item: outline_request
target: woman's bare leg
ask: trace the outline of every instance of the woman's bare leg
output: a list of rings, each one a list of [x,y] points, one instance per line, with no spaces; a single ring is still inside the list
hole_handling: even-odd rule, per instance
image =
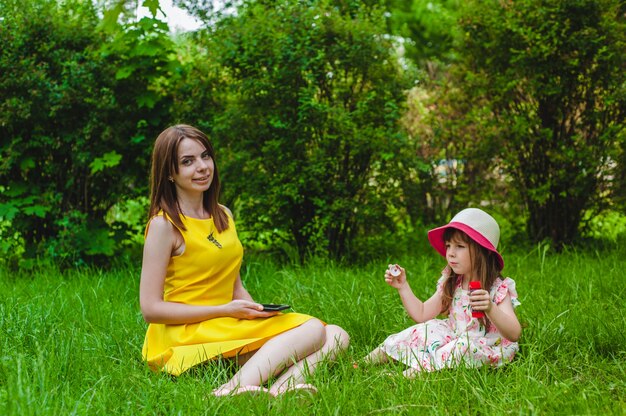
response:
[[[312,374],[318,363],[323,360],[332,360],[336,357],[338,353],[346,349],[349,343],[349,336],[347,332],[340,327],[335,325],[329,325],[325,327],[325,343],[321,348],[297,362],[289,368],[274,382],[270,391],[274,394],[278,394],[286,390],[295,385],[303,383],[307,374]]]
[[[216,390],[232,389],[241,386],[259,386],[267,381],[269,377],[279,373],[294,362],[312,354],[323,346],[325,341],[325,332],[323,324],[318,319],[312,319],[299,326],[276,336],[268,341],[257,351],[245,361],[245,363],[233,377],[233,378]]]

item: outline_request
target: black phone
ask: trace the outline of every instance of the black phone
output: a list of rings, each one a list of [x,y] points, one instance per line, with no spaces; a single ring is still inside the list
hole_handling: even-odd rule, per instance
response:
[[[281,311],[290,308],[290,305],[282,304],[275,304],[269,303],[271,304],[262,304],[263,308],[263,311]]]

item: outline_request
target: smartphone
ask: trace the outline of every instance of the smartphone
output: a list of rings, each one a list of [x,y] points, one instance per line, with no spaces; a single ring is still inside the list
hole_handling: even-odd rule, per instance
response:
[[[263,308],[263,311],[281,311],[290,308],[290,305],[282,304],[273,304],[269,303],[271,304],[262,304]]]

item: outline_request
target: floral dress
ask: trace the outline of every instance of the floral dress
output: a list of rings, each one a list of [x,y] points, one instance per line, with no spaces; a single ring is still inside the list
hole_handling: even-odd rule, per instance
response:
[[[457,366],[462,364],[469,367],[478,367],[485,364],[499,366],[511,361],[519,348],[518,343],[509,341],[501,336],[494,325],[490,323],[487,331],[477,318],[472,318],[469,302],[469,291],[461,288],[462,278],[459,277],[447,319],[435,319],[415,325],[388,337],[379,347],[390,357],[420,371],[433,371]],[[501,303],[509,293],[514,307],[520,306],[514,280],[508,278],[502,279],[497,278],[490,291],[492,300],[497,304]],[[438,282],[436,290],[443,294],[443,284],[448,276],[443,275]]]

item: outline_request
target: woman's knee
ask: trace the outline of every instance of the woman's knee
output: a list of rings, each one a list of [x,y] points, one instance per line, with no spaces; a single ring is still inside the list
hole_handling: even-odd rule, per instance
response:
[[[318,341],[321,346],[325,341],[326,337],[326,333],[324,324],[317,318],[312,318],[300,326],[307,331],[307,336],[313,339],[319,340]]]
[[[342,350],[346,349],[349,346],[350,338],[349,334],[342,328],[336,325],[328,325],[325,327],[326,333],[326,338],[327,342],[333,342],[336,348]]]

